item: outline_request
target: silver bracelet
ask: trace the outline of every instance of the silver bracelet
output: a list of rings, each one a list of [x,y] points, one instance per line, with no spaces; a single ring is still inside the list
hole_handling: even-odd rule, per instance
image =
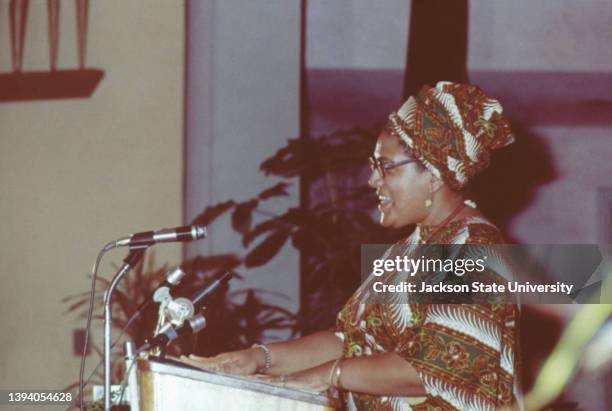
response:
[[[342,389],[340,381],[340,378],[342,373],[342,369],[341,367],[343,358],[339,358],[333,363],[330,374],[329,382],[331,387],[336,387],[334,388]]]
[[[334,382],[334,378],[336,371],[338,367],[339,361],[340,363],[341,358],[337,358],[332,364],[330,371],[329,377],[328,379],[330,388],[335,386]]]
[[[265,357],[265,361],[264,366],[257,369],[258,374],[259,373],[264,374],[272,367],[272,357],[270,349],[265,345],[256,343],[251,346],[251,348],[261,349],[264,353]]]

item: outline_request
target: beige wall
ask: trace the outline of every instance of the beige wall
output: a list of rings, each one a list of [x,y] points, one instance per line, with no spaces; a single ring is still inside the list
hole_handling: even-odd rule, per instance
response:
[[[72,329],[84,326],[65,312],[66,306],[59,301],[66,295],[88,289],[90,281],[86,277],[98,251],[106,242],[133,232],[181,224],[183,65],[184,9],[182,1],[111,0],[90,2],[87,66],[105,70],[105,76],[90,99],[0,103],[0,265],[0,313],[2,319],[0,335],[0,388],[56,389],[77,381],[79,358],[72,353]],[[46,42],[46,2],[31,2],[23,70],[43,69],[49,63]],[[74,1],[62,0],[60,67],[76,67]],[[0,2],[0,41],[1,71],[5,72],[10,68],[7,15],[9,0]],[[179,245],[157,246],[156,260],[160,263],[180,261]],[[110,253],[101,273],[108,277],[113,270],[110,262],[119,263],[126,250],[121,250]],[[100,334],[95,334],[95,341],[100,344]]]

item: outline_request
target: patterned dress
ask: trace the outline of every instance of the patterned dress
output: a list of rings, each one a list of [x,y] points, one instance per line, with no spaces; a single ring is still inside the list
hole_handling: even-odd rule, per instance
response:
[[[426,410],[430,411],[459,410],[492,410],[511,406],[522,408],[517,402],[520,397],[515,356],[516,330],[518,307],[513,304],[422,304],[396,302],[391,304],[363,304],[368,295],[368,281],[374,279],[371,275],[348,301],[337,317],[336,333],[343,342],[343,356],[347,358],[373,355],[378,353],[395,352],[411,364],[418,372],[427,395],[419,399],[402,397],[377,396],[353,392],[343,392],[347,410]],[[428,240],[428,244],[499,244],[505,242],[497,228],[483,218],[472,217],[452,222]],[[403,242],[393,245],[417,244],[432,233],[432,226],[417,226],[415,232]]]

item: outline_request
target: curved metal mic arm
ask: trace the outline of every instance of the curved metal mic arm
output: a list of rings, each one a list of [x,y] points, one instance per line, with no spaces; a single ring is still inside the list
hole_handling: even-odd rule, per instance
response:
[[[111,340],[112,317],[112,294],[119,282],[126,273],[138,263],[143,256],[147,247],[133,248],[124,260],[124,264],[120,268],[112,280],[104,295],[104,403],[105,411],[111,411],[111,383],[110,379],[111,375]]]

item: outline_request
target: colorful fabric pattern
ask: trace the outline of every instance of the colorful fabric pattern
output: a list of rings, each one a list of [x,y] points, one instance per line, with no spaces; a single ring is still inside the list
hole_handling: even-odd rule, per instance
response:
[[[509,122],[503,115],[503,110],[498,101],[488,97],[477,86],[447,82],[439,82],[435,88],[424,86],[416,97],[410,97],[397,112],[391,114],[385,131],[401,139],[414,157],[436,176],[441,179],[450,187],[460,191],[472,177],[488,167],[490,160],[490,151],[509,145],[514,141]]]
[[[398,300],[388,304],[363,304],[367,298],[368,280],[348,301],[338,316],[336,330],[343,343],[343,354],[345,358],[374,355],[378,353],[395,352],[405,359],[416,369],[427,392],[426,398],[418,401],[409,398],[369,395],[361,393],[345,392],[344,398],[348,410],[462,410],[493,410],[514,404],[516,399],[520,397],[517,379],[515,350],[518,307],[511,304],[416,304],[404,301],[405,294],[398,294]],[[429,244],[487,244],[504,243],[503,238],[497,229],[485,220],[474,217],[451,223],[429,240]],[[392,246],[386,255],[391,255],[404,247],[416,244],[430,233],[433,227],[418,226],[414,233],[405,241]]]

